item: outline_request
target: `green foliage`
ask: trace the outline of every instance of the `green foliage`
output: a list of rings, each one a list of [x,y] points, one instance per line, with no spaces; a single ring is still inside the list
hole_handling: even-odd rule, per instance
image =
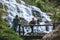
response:
[[[20,3],[20,0],[16,0],[17,3]]]
[[[22,40],[20,36],[20,39],[19,36],[15,33],[17,32],[15,32],[11,29],[2,29],[4,30],[0,30],[0,38],[7,38],[9,40]]]
[[[3,7],[2,3],[0,3],[0,9],[4,8]]]
[[[7,13],[3,10],[0,10],[0,26],[6,25],[5,24],[5,23],[3,19],[2,20],[3,13]]]
[[[7,6],[2,4],[1,2],[0,5],[0,9],[5,9],[5,11],[9,8]]]
[[[60,23],[60,13],[57,13],[56,16],[56,22]]]
[[[37,0],[23,0],[27,3],[26,4],[32,5],[36,5],[35,1]]]
[[[3,19],[2,22],[0,25],[1,28],[2,26],[2,30],[0,27],[0,38],[11,40],[22,40],[22,38],[18,36],[20,36],[21,35],[17,35],[15,31],[12,29],[8,28],[8,27],[5,21]]]
[[[21,39],[23,38],[19,37],[21,35],[18,36],[16,33],[16,31],[15,33],[13,29],[9,29],[7,25],[7,24],[4,19],[2,19],[3,14],[6,14],[6,10],[5,12],[2,8],[0,11],[0,38],[8,40],[23,40]]]
[[[53,8],[47,5],[41,5],[41,9],[46,12],[50,12],[53,11]]]
[[[4,22],[3,18],[0,24],[0,38],[11,40],[22,40],[22,38],[17,35],[16,32],[15,33],[13,29],[9,29],[5,21]],[[1,29],[1,27],[2,27],[2,28]]]
[[[42,0],[36,0],[37,4],[39,2],[40,3],[44,1]]]
[[[5,4],[4,7],[7,12],[7,10],[8,8]]]
[[[24,18],[20,18],[20,24],[23,25],[24,23]]]

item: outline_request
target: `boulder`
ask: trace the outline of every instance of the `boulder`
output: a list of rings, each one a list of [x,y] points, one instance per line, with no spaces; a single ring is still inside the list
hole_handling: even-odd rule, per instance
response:
[[[45,35],[42,39],[45,40],[60,40],[60,25],[55,28],[57,29],[55,29],[51,32]]]

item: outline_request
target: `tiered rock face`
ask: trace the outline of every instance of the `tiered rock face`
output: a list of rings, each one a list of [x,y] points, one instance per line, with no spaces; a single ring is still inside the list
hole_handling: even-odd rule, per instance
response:
[[[54,30],[48,34],[46,34],[43,38],[43,40],[60,40],[60,25],[58,26],[57,26],[55,30]]]

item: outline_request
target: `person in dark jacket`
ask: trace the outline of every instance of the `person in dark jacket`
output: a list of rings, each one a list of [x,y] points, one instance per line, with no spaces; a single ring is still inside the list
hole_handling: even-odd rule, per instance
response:
[[[29,24],[32,30],[31,34],[32,32],[33,34],[33,26],[35,25],[35,21],[33,17]]]
[[[18,24],[19,24],[19,19],[17,14],[16,16],[13,20],[13,28],[16,32],[17,28]]]

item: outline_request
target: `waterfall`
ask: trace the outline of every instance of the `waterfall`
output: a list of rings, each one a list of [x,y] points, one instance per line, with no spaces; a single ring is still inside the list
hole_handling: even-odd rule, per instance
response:
[[[20,3],[17,3],[16,0],[0,0],[0,3],[2,3],[3,5],[6,5],[8,7],[6,19],[8,20],[8,24],[12,26],[12,22],[14,17],[17,15],[18,15],[19,17],[24,18],[26,21],[30,22],[33,17],[35,20],[37,20],[37,17],[33,16],[33,11],[35,12],[37,11],[37,12],[40,12],[38,14],[40,14],[41,17],[44,17],[42,18],[42,22],[40,22],[40,24],[45,24],[45,21],[51,22],[50,21],[53,21],[50,19],[50,16],[49,16],[44,12],[41,11],[38,7],[32,6],[31,5],[27,5],[24,1],[20,0]],[[42,28],[42,31],[46,31],[45,25],[44,27],[38,27],[37,29],[39,29],[41,31]],[[52,30],[52,27],[51,26],[49,28],[50,31]],[[36,29],[36,27],[34,29]],[[34,10],[32,11],[32,10]],[[29,28],[27,30],[29,29]],[[25,30],[25,31],[27,31]],[[25,29],[25,28],[24,28]],[[30,32],[30,31],[29,32]],[[27,33],[27,32],[26,33]]]

